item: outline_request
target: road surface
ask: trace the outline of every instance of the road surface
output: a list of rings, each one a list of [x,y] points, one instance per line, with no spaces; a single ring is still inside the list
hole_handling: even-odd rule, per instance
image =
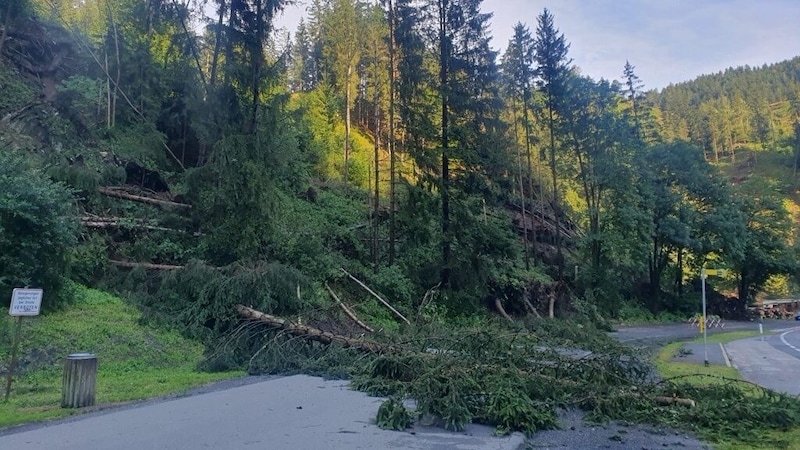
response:
[[[519,433],[500,438],[493,435],[494,427],[471,425],[462,433],[453,433],[430,427],[420,427],[404,432],[381,430],[373,422],[381,400],[349,389],[346,381],[327,381],[320,378],[299,375],[272,379],[197,395],[96,414],[90,414],[48,425],[34,425],[22,430],[0,431],[0,449],[19,450],[161,450],[218,449],[222,450],[255,449],[341,450],[360,449],[414,449],[515,450],[525,448],[525,437]]]

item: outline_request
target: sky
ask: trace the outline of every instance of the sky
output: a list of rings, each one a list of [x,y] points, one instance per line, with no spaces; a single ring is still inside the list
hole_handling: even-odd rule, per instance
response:
[[[621,79],[625,60],[630,61],[646,89],[661,89],[672,83],[691,80],[702,74],[716,73],[730,67],[748,65],[752,67],[782,61],[800,55],[800,0],[483,0],[482,11],[494,13],[491,21],[492,45],[497,50],[504,51],[513,32],[513,26],[520,21],[535,32],[537,17],[546,6],[553,13],[556,25],[571,45],[569,55],[584,75],[597,79]],[[276,25],[293,31],[300,18],[305,15],[306,0],[297,0],[296,4],[287,8]]]

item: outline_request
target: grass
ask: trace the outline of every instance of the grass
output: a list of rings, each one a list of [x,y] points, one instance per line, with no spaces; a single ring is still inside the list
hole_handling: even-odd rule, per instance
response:
[[[672,360],[686,342],[673,342],[663,347],[656,355],[654,363],[661,377],[666,378],[684,377],[688,383],[698,386],[705,386],[731,384],[731,380],[742,380],[741,376],[734,367],[715,365],[706,366],[700,363],[677,362]],[[723,441],[715,444],[714,448],[721,450],[754,450],[775,449],[800,450],[800,428],[795,428],[788,431],[768,431],[763,433],[764,445],[756,445],[735,441]],[[736,340],[759,336],[758,331],[736,331],[725,333],[715,334],[707,337],[707,342],[714,345],[723,344]],[[688,341],[688,343],[703,343],[703,338]]]
[[[79,352],[93,352],[99,361],[96,391],[97,405],[108,405],[171,394],[224,379],[243,376],[243,372],[205,373],[196,370],[196,366],[203,358],[203,347],[199,343],[188,340],[174,332],[168,332],[141,325],[139,321],[140,315],[136,308],[107,293],[77,286],[79,301],[63,310],[24,320],[19,356],[19,371],[15,377],[9,401],[0,403],[0,428],[71,415],[79,411],[60,408],[62,364],[67,354]],[[0,323],[0,356],[5,366],[9,358],[13,327],[12,318],[4,318]]]

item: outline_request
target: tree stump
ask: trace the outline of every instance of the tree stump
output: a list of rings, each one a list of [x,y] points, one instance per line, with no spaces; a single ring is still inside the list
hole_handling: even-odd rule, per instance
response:
[[[98,364],[96,356],[90,353],[76,353],[68,355],[65,365],[62,381],[62,397],[61,404],[62,408],[78,408],[95,405],[96,377]]]

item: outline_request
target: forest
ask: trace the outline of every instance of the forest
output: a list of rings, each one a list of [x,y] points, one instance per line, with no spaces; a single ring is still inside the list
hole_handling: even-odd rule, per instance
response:
[[[741,319],[758,296],[790,296],[798,290],[797,215],[800,211],[796,174],[800,160],[800,57],[766,66],[733,68],[655,91],[636,75],[635,61],[620,61],[619,80],[594,80],[571,62],[569,41],[548,9],[515,26],[512,39],[495,52],[481,0],[314,0],[293,36],[277,33],[273,22],[287,0],[0,0],[0,298],[7,305],[12,287],[31,285],[46,289],[45,310],[69,305],[72,281],[116,292],[140,307],[149,321],[182,330],[222,355],[212,364],[219,369],[243,364],[262,344],[250,341],[219,351],[220,336],[241,338],[238,305],[345,335],[353,316],[370,319],[376,328],[395,332],[405,326],[392,311],[373,301],[379,296],[405,320],[463,323],[489,316],[514,321],[527,317],[578,320],[603,328],[619,318],[689,317],[699,311],[700,268],[725,269],[725,275],[709,280],[711,313]]]

